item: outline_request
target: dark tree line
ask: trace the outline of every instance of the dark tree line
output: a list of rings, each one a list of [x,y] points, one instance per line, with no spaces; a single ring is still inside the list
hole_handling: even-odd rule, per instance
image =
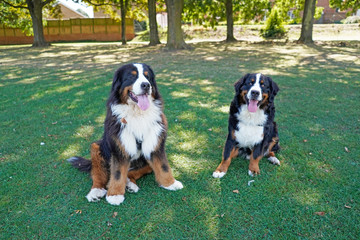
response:
[[[184,40],[182,28],[181,28],[184,15],[189,19],[199,23],[205,23],[214,26],[218,17],[222,17],[226,20],[227,28],[227,32],[226,41],[236,41],[233,31],[234,26],[234,12],[240,13],[245,22],[265,14],[264,8],[271,9],[269,0],[223,0],[219,1],[211,0],[165,0],[168,21],[167,38],[167,48],[172,49],[185,49],[189,47]],[[43,11],[45,8],[53,11],[56,7],[56,0],[0,0],[0,19],[3,23],[13,25],[18,21],[17,17],[20,18],[26,13],[18,9],[25,9],[31,17],[32,26],[34,37],[33,47],[42,47],[50,45],[45,40],[43,30]],[[156,18],[157,0],[81,0],[97,8],[105,7],[119,9],[122,27],[122,44],[126,44],[125,21],[129,11],[139,10],[141,13],[146,7],[149,20],[150,38],[150,45],[155,45],[160,43]],[[290,8],[300,2],[303,6],[303,12],[301,34],[298,43],[312,43],[313,22],[315,13],[316,0],[278,0],[273,3]],[[330,1],[332,7],[338,7],[342,9],[352,8],[353,12],[360,8],[360,0],[347,1],[335,0]],[[76,2],[79,0],[72,0]]]

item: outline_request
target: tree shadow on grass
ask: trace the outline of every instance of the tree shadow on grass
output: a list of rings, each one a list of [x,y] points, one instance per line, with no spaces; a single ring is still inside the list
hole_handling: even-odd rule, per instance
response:
[[[0,66],[2,94],[0,98],[2,104],[1,129],[5,132],[1,137],[3,144],[1,152],[2,178],[6,183],[6,187],[1,189],[5,207],[11,213],[22,211],[21,215],[8,217],[9,233],[19,234],[11,224],[33,222],[23,236],[51,236],[53,232],[63,237],[76,236],[87,236],[91,231],[94,236],[115,237],[120,235],[129,237],[218,238],[253,236],[259,237],[296,236],[301,233],[305,237],[320,236],[323,231],[331,230],[330,223],[338,225],[339,219],[350,224],[356,210],[347,216],[337,204],[341,184],[348,182],[344,199],[351,202],[356,183],[349,181],[357,176],[358,160],[348,160],[357,158],[356,141],[359,131],[358,124],[359,113],[352,109],[348,114],[341,111],[344,106],[359,106],[357,101],[359,86],[356,77],[360,63],[345,60],[355,57],[358,52],[352,49],[316,47],[312,48],[294,45],[253,45],[238,43],[224,45],[219,43],[199,43],[193,51],[165,52],[158,48],[146,48],[134,46],[123,48],[118,45],[60,45],[38,52],[32,50],[26,53],[22,49],[0,52],[5,62]],[[105,201],[95,204],[88,204],[84,197],[91,185],[88,176],[70,168],[65,159],[75,154],[88,157],[89,144],[101,137],[106,101],[114,72],[119,66],[129,62],[144,62],[152,66],[157,76],[158,85],[165,102],[165,113],[169,121],[167,152],[175,177],[184,182],[185,188],[177,192],[170,192],[157,188],[153,174],[138,181],[141,191],[137,194],[126,194],[126,202],[120,207],[109,206]],[[271,75],[281,88],[277,101],[277,118],[283,150],[279,156],[283,165],[278,167],[267,164],[264,159],[261,163],[262,174],[250,187],[246,184],[251,178],[247,176],[247,161],[240,159],[234,159],[227,175],[221,180],[212,178],[211,173],[219,163],[227,131],[228,108],[234,94],[233,85],[246,72],[261,72]],[[313,213],[322,209],[336,216],[336,220],[326,216],[321,222]],[[321,230],[313,230],[305,224],[309,217],[312,225]],[[343,151],[344,142],[350,150],[349,154]],[[10,197],[18,199],[15,204],[10,201]],[[344,162],[354,167],[350,171]],[[342,58],[337,58],[331,54],[340,54]],[[48,226],[59,226],[52,231]],[[341,71],[346,63],[347,72]],[[118,217],[113,217],[113,212],[118,212]]]

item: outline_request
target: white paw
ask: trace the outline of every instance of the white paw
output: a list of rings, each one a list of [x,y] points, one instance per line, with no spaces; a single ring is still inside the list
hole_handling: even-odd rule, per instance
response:
[[[167,187],[161,185],[162,188],[169,190],[175,191],[183,188],[183,184],[179,181],[175,180],[175,182],[171,185]]]
[[[225,172],[213,172],[212,176],[215,178],[221,178],[227,173]]]
[[[249,176],[254,177],[254,173],[250,170],[248,170],[248,172]]]
[[[250,160],[251,156],[250,158],[250,155],[246,155],[248,156],[244,157],[248,160]]]
[[[95,202],[100,200],[100,198],[104,197],[107,192],[108,191],[102,188],[101,189],[99,188],[92,188],[88,194],[87,193],[86,197],[89,202]]]
[[[271,163],[276,165],[280,165],[280,161],[275,157],[269,157],[268,159]]]
[[[106,198],[107,202],[111,204],[112,205],[119,205],[123,202],[125,198],[124,199],[124,195],[114,195],[112,196],[106,196]]]
[[[139,187],[134,183],[129,180],[129,179],[128,177],[126,185],[126,189],[128,192],[137,193],[139,191]]]

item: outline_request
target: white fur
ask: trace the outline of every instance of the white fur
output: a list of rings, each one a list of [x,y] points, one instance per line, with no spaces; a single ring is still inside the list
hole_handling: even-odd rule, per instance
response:
[[[249,176],[254,177],[254,173],[250,170],[248,170],[248,172]]]
[[[271,163],[276,165],[280,165],[280,161],[275,157],[269,157],[268,159]]]
[[[89,202],[95,202],[100,200],[100,198],[104,197],[107,192],[108,191],[102,188],[101,189],[99,188],[92,188],[88,194],[87,193],[86,197]]]
[[[151,154],[155,148],[158,144],[158,139],[161,134],[164,130],[164,126],[160,124],[161,120],[161,102],[157,100],[151,100],[149,108],[145,111],[143,111],[134,104],[124,104],[112,105],[111,108],[113,115],[117,117],[119,122],[123,117],[127,123],[122,125],[122,130],[119,137],[125,149],[132,159],[137,159],[142,153],[149,161]],[[136,140],[141,141],[142,143],[142,148],[140,153],[137,148]]]
[[[240,113],[237,113],[236,116],[239,121],[238,126],[237,126],[239,130],[235,131],[235,135],[236,139],[239,143],[239,147],[252,147],[256,144],[261,142],[263,139],[263,126],[257,126],[262,125],[266,123],[267,117],[263,110],[259,109],[254,113],[249,112],[245,104],[240,107]]]
[[[148,81],[144,75],[143,66],[142,64],[132,64],[137,68],[138,72],[138,78],[133,85],[133,86],[132,90],[135,95],[139,95],[143,94],[143,91],[141,87],[141,84],[145,82],[150,84],[150,86],[151,86],[150,82]],[[151,95],[152,89],[152,87],[150,87],[150,89],[148,94]]]
[[[124,195],[114,195],[112,196],[106,196],[106,198],[107,202],[111,204],[112,205],[119,205],[125,200]]]
[[[162,188],[169,190],[175,191],[183,188],[183,184],[179,181],[175,180],[175,182],[171,185],[167,187],[161,185]]]
[[[247,98],[250,99],[251,99],[251,93],[254,89],[254,91],[258,91],[260,93],[257,99],[259,101],[263,100],[262,99],[262,91],[260,85],[260,81],[261,73],[257,73],[259,74],[256,74],[256,80],[254,84],[249,90],[247,94]]]
[[[137,193],[139,190],[139,188],[135,183],[131,182],[129,178],[127,178],[126,188],[128,192],[130,192]]]
[[[213,172],[212,176],[215,178],[221,178],[227,173],[225,172]]]

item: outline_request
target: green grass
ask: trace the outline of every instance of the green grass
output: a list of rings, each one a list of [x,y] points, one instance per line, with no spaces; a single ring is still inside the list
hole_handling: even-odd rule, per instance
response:
[[[138,45],[123,46],[116,44],[79,43],[75,44],[56,44],[46,49],[33,49],[26,46],[12,46],[0,47],[0,131],[0,200],[0,239],[258,239],[357,239],[360,235],[359,187],[360,93],[360,52],[359,48],[319,45],[310,47],[290,44],[247,44],[197,43],[193,51],[167,52],[158,47],[145,47]],[[85,197],[92,185],[88,174],[78,172],[65,161],[74,154],[89,157],[89,144],[102,136],[106,102],[114,71],[127,62],[144,62],[150,64],[157,75],[158,85],[165,102],[165,110],[169,123],[167,154],[175,176],[186,187],[180,191],[170,192],[158,187],[153,174],[138,180],[140,191],[136,194],[127,193],[125,202],[119,206],[111,206],[104,199],[97,203],[88,203]],[[261,175],[255,178],[247,176],[248,162],[240,158],[234,159],[226,177],[214,180],[211,175],[221,160],[222,149],[227,132],[228,107],[234,95],[233,84],[246,72],[260,72],[270,75],[280,88],[276,102],[277,110],[276,114],[282,150],[278,156],[282,165],[277,167],[264,160],[260,162]],[[248,187],[250,179],[256,180]]]

